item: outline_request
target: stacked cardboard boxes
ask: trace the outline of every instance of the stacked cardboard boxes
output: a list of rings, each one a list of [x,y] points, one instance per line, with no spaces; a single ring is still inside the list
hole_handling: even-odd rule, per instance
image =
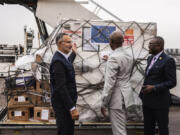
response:
[[[54,118],[54,114],[53,110],[50,106],[50,89],[47,81],[38,81],[38,80],[32,85],[34,86],[26,86],[16,87],[9,89],[8,90],[8,94],[7,98],[8,100],[8,116],[9,120],[14,121],[29,121],[31,118],[31,120],[46,121],[53,120]]]

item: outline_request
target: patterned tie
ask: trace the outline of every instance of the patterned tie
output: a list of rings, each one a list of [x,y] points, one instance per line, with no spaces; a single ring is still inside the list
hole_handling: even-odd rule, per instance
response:
[[[154,64],[157,58],[155,57],[154,56],[151,62],[151,63],[148,68],[147,73],[147,75]]]

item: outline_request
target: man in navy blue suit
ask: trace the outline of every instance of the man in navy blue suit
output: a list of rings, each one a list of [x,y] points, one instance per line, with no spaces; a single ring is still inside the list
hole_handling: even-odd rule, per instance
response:
[[[61,33],[56,37],[56,42],[58,50],[55,53],[52,59],[50,66],[50,72],[51,92],[51,100],[52,104],[56,117],[56,123],[58,130],[58,135],[73,135],[74,133],[74,120],[78,120],[79,116],[79,112],[76,108],[77,96],[77,92],[75,78],[75,73],[73,65],[73,62],[76,56],[76,44],[72,45],[72,41],[70,37],[67,34]],[[68,55],[71,51],[72,49],[72,52],[70,56]]]
[[[155,125],[157,122],[159,129],[160,135],[169,135],[168,122],[169,122],[168,117],[170,102],[170,89],[176,86],[176,66],[175,62],[173,58],[164,53],[164,40],[163,38],[158,36],[151,40],[149,44],[149,53],[153,55],[148,57],[147,64],[147,68],[146,68],[144,84],[140,94],[143,103],[144,123],[144,135],[155,135],[154,130],[155,132]]]

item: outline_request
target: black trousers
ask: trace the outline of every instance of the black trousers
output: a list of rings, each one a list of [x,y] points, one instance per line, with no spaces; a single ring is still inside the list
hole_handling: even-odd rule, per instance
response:
[[[59,110],[55,108],[54,108],[56,119],[56,124],[58,129],[57,134],[58,135],[74,135],[74,120],[72,120],[70,113],[71,112],[67,110],[63,108],[64,109],[59,109]]]
[[[149,108],[144,106],[143,108],[144,120],[144,135],[155,135],[155,126],[157,122],[159,130],[160,135],[169,135],[169,131],[168,126],[169,120],[168,116],[169,112],[169,109],[155,109]]]

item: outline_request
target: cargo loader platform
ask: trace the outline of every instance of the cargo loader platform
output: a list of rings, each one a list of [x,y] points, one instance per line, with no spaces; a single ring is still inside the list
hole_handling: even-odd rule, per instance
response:
[[[35,122],[4,122],[0,124],[0,134],[3,135],[51,135],[56,134],[56,128],[57,130],[55,123],[51,123]],[[75,128],[75,135],[112,135],[111,126],[111,124],[109,123],[80,123],[82,124],[76,123]],[[143,135],[143,123],[128,123],[127,125],[128,135]]]

